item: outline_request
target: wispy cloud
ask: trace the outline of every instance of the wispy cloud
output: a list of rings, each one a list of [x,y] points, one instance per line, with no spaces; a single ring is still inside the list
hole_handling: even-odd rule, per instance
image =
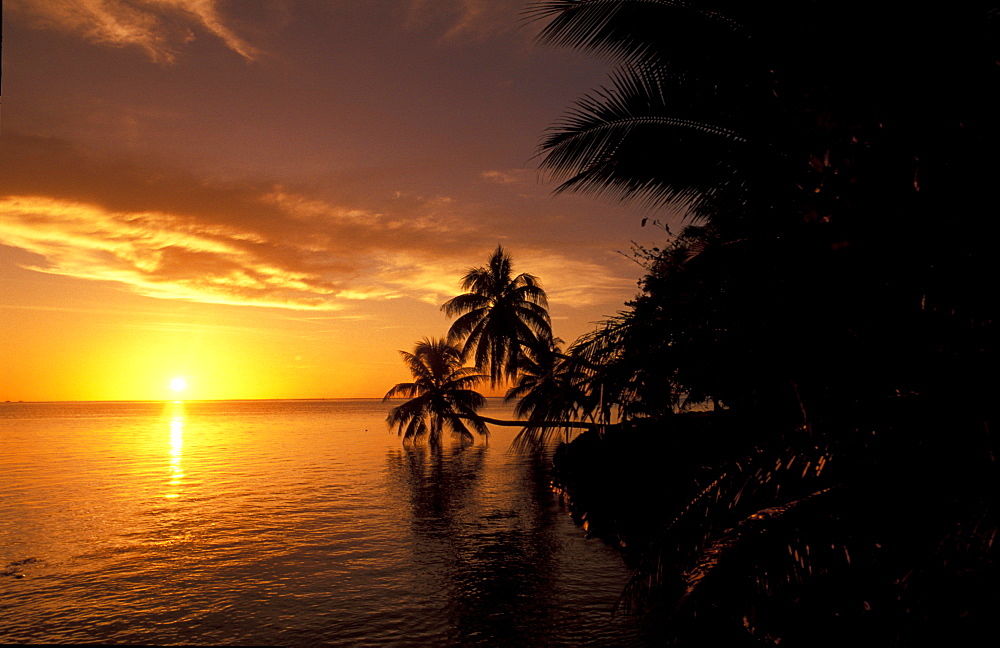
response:
[[[42,256],[47,263],[29,267],[33,270],[87,279],[126,283],[139,293],[154,297],[187,299],[213,303],[233,303],[306,309],[331,309],[337,306],[326,297],[338,294],[340,289],[321,272],[295,269],[268,257],[265,249],[269,244],[254,233],[164,213],[114,212],[95,205],[37,196],[9,196],[0,200],[0,241]]]
[[[504,185],[519,183],[524,181],[525,174],[524,170],[508,170],[504,171],[496,170],[489,170],[481,172],[480,177],[488,182]]]
[[[195,38],[197,31],[205,31],[220,39],[226,47],[249,61],[256,60],[260,54],[259,50],[235,33],[220,12],[217,0],[8,0],[5,4],[6,8],[23,12],[33,17],[37,26],[73,33],[95,44],[117,47],[138,47],[154,62],[165,63],[173,62],[183,46]]]
[[[496,242],[510,235],[510,221],[476,216],[477,207],[442,195],[422,196],[400,192],[380,200],[381,207],[332,202],[306,190],[267,182],[209,183],[186,173],[134,160],[101,161],[84,155],[64,141],[6,134],[0,186],[0,243],[33,253],[42,260],[25,267],[35,271],[92,280],[115,282],[141,294],[158,298],[319,311],[338,311],[337,316],[348,315],[363,301],[409,298],[437,305],[456,293],[459,278],[470,266],[482,263]],[[518,247],[518,264],[543,278],[554,301],[570,305],[594,304],[622,293],[623,281],[600,263],[555,252],[536,245]]]
[[[240,37],[229,27],[225,23],[218,9],[217,0],[145,0],[151,1],[156,5],[161,5],[166,8],[173,7],[189,15],[198,24],[223,41],[227,47],[248,60],[255,60],[260,54],[259,50]]]
[[[406,25],[411,28],[432,25],[441,31],[437,38],[440,43],[482,40],[510,30],[517,26],[517,16],[522,6],[522,0],[410,0],[407,12]]]
[[[527,271],[539,277],[551,304],[566,306],[583,306],[617,299],[623,294],[627,295],[636,290],[635,279],[613,275],[606,266],[594,262],[552,253],[548,250],[527,248],[521,252],[516,271]]]

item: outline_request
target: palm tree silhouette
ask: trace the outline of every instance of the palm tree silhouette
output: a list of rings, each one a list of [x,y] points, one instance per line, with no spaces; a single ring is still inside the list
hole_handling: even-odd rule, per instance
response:
[[[747,56],[747,30],[720,12],[703,9],[691,3],[632,0],[549,0],[534,3],[527,16],[549,20],[539,35],[540,42],[586,50],[608,58],[618,65],[609,85],[584,96],[548,132],[540,144],[541,168],[559,183],[556,192],[572,191],[642,204],[653,209],[669,207],[686,209],[690,215],[713,217],[744,200],[750,158],[759,166],[764,158],[754,134],[761,101],[766,101],[753,56]],[[683,23],[683,29],[666,27]]]
[[[552,335],[546,295],[535,276],[525,273],[514,275],[511,257],[499,244],[484,267],[470,269],[462,280],[461,286],[466,292],[447,301],[441,308],[450,317],[458,316],[448,331],[448,341],[453,343],[463,342],[464,357],[473,357],[477,369],[488,373],[492,386],[515,378],[524,360],[524,348],[546,348]]]
[[[396,426],[399,435],[407,442],[428,438],[432,446],[439,446],[445,428],[464,442],[473,442],[472,430],[484,437],[488,437],[488,427],[475,413],[486,404],[485,397],[474,390],[474,386],[487,378],[472,368],[463,367],[462,352],[443,339],[424,339],[416,343],[413,353],[399,351],[414,378],[413,382],[397,384],[385,394],[383,402],[395,397],[406,397],[408,401],[390,410],[386,420],[391,427]]]
[[[515,416],[525,420],[524,428],[514,440],[514,447],[520,449],[544,445],[552,433],[562,430],[568,434],[570,427],[566,422],[587,419],[596,424],[593,414],[594,404],[590,402],[590,394],[586,388],[587,377],[576,363],[572,362],[560,351],[561,339],[555,338],[549,341],[549,348],[529,350],[515,382],[505,394],[505,401],[518,400],[514,410]]]
[[[390,427],[395,427],[405,443],[428,439],[432,446],[439,447],[446,429],[463,442],[468,443],[474,440],[473,431],[488,440],[489,431],[487,424],[510,427],[523,427],[527,430],[578,429],[596,429],[598,425],[592,422],[564,420],[544,420],[545,415],[557,416],[567,413],[557,409],[525,406],[517,415],[528,414],[529,421],[497,419],[480,415],[477,411],[486,405],[486,398],[472,388],[488,378],[473,368],[463,366],[463,354],[458,348],[441,339],[424,339],[416,343],[414,352],[399,351],[415,380],[407,383],[398,383],[384,395],[383,402],[399,397],[410,399],[400,405],[391,409],[386,420]],[[514,443],[515,447],[524,448],[535,444],[536,438]]]

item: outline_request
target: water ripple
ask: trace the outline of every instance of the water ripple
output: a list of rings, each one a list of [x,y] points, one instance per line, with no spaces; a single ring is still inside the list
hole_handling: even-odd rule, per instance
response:
[[[14,643],[240,644],[374,646],[399,645],[643,645],[639,630],[611,619],[610,611],[627,575],[618,557],[604,546],[587,541],[555,503],[536,499],[545,489],[536,465],[505,453],[504,431],[497,431],[491,446],[449,450],[437,456],[424,449],[404,449],[384,427],[385,405],[377,401],[314,401],[304,402],[65,404],[1,404],[0,409],[0,641]]]

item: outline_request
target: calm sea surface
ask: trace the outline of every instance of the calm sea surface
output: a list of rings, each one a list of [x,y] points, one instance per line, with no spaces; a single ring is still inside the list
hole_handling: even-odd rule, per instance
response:
[[[587,540],[550,492],[542,462],[506,452],[515,430],[495,428],[490,443],[432,454],[425,448],[405,448],[383,423],[388,406],[376,400],[252,401],[165,403],[0,403],[0,643],[79,643],[397,646],[645,646],[642,630],[610,613],[629,575],[616,553],[596,540]],[[504,416],[505,405],[492,403],[488,414]]]

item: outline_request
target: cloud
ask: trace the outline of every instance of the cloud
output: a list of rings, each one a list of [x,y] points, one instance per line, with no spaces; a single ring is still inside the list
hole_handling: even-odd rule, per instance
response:
[[[406,26],[410,28],[424,28],[431,24],[439,33],[438,39],[439,43],[454,42],[480,41],[510,30],[516,26],[518,13],[522,7],[522,0],[410,0],[407,10]]]
[[[320,311],[349,315],[362,302],[406,298],[437,305],[455,294],[460,278],[470,266],[482,264],[496,243],[518,233],[510,231],[510,222],[484,212],[482,207],[442,195],[424,196],[400,191],[377,199],[352,198],[350,202],[321,197],[312,190],[263,181],[212,183],[185,172],[137,159],[119,158],[103,159],[85,155],[65,141],[5,133],[0,183],[0,243],[38,255],[24,267],[39,272],[120,284],[135,292],[156,298]],[[613,299],[630,285],[601,263],[560,253],[548,248],[517,243],[517,265],[543,278],[553,300],[574,307]]]
[[[460,0],[457,4],[458,14],[457,19],[444,35],[444,39],[453,39],[462,35],[473,33],[488,33],[492,31],[490,23],[490,3],[485,0]]]
[[[95,44],[116,47],[136,47],[144,51],[153,62],[172,63],[183,46],[194,39],[196,30],[206,31],[221,40],[227,48],[249,61],[256,60],[260,54],[259,50],[236,34],[220,13],[217,0],[9,0],[8,7],[33,17],[38,27],[73,33]]]
[[[291,268],[258,249],[267,244],[254,233],[216,225],[200,223],[188,218],[156,212],[113,212],[95,205],[37,196],[8,196],[0,200],[0,242],[38,254],[45,259],[44,265],[28,266],[31,270],[94,280],[113,281],[129,285],[134,291],[153,297],[186,299],[211,303],[232,303],[305,309],[331,309],[337,306],[326,298],[339,293],[338,286],[319,272]]]
[[[526,271],[539,277],[542,286],[546,291],[550,304],[571,307],[584,306],[618,300],[622,294],[627,295],[636,291],[636,282],[634,278],[616,276],[605,266],[595,262],[552,253],[548,250],[527,248],[521,251],[515,270],[519,272]]]
[[[491,170],[481,172],[481,178],[489,182],[504,185],[513,184],[523,182],[524,178],[524,174],[523,170],[511,170],[505,171]]]
[[[310,310],[340,310],[353,301],[404,297],[429,300],[442,288],[439,249],[456,246],[456,237],[467,231],[450,197],[425,197],[400,194],[392,200],[392,214],[357,206],[341,206],[273,183],[209,183],[178,171],[135,160],[121,159],[104,160],[84,155],[65,141],[7,133],[0,184],[0,243],[31,252],[44,260],[27,267],[40,272],[124,284],[137,293],[153,297]]]
[[[228,48],[250,61],[255,60],[260,54],[258,50],[235,34],[224,22],[218,10],[216,0],[151,0],[154,4],[161,5],[166,8],[175,7],[191,16],[198,24],[223,41]]]

